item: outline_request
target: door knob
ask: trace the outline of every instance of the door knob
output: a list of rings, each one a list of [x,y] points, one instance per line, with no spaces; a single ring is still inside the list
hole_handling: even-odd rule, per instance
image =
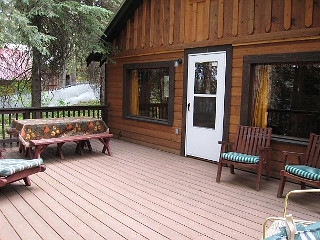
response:
[[[190,103],[188,103],[187,106],[188,111],[190,111]]]

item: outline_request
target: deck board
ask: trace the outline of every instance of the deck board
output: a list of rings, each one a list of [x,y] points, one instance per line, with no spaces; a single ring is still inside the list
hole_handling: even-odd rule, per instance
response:
[[[180,156],[119,140],[113,139],[111,143],[112,157],[101,153],[102,145],[97,141],[92,141],[93,153],[85,152],[84,157],[75,154],[75,143],[66,143],[63,147],[65,159],[57,158],[55,146],[50,146],[42,155],[48,170],[31,176],[32,187],[25,187],[21,181],[2,188],[0,194],[0,239],[129,239],[260,239],[262,234],[262,225],[266,217],[282,215],[284,199],[275,198],[279,180],[266,181],[263,177],[260,192],[255,191],[255,174],[237,170],[235,175],[231,175],[227,168],[223,168],[221,182],[215,183],[217,164]],[[293,196],[289,203],[289,210],[297,219],[319,220],[320,212],[318,206],[320,195],[307,195]],[[17,147],[6,149],[5,158],[21,158]],[[287,183],[285,192],[299,188],[297,184]]]

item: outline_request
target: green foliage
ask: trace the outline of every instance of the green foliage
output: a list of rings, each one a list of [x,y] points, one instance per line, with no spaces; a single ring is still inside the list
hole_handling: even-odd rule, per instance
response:
[[[86,64],[85,59],[92,53],[100,53],[106,58],[114,49],[111,43],[103,42],[102,41],[107,24],[113,14],[113,12],[101,7],[109,4],[113,7],[120,4],[120,0],[107,1],[105,0],[79,1],[56,0],[0,0],[0,47],[8,43],[27,45],[33,53],[34,62],[33,67],[35,71],[32,71],[32,82],[37,84],[39,78],[46,76],[59,75],[65,73],[64,68],[68,72],[72,72],[74,69],[81,68]],[[31,93],[42,95],[35,90]],[[36,86],[32,89],[38,89]],[[36,54],[39,50],[40,54]],[[84,4],[85,1],[88,5]]]
[[[5,0],[0,2],[0,47],[8,43],[20,44],[25,45],[36,48],[43,54],[49,54],[47,47],[50,42],[55,38],[52,36],[39,32],[36,26],[33,26],[30,22],[27,15],[16,8],[18,2],[28,2],[26,1],[21,1]]]
[[[2,103],[9,103],[9,105],[13,107],[17,105],[21,105],[25,107],[30,107],[31,105],[30,99],[26,98],[27,95],[31,93],[31,82],[27,80],[19,80],[13,79],[9,85],[0,85],[0,94]]]

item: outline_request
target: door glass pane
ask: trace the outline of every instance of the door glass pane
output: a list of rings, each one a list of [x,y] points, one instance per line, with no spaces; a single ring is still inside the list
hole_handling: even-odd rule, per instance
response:
[[[194,100],[193,125],[195,126],[215,129],[216,109],[216,98],[214,97],[195,97]]]
[[[194,89],[194,93],[197,94],[216,94],[217,88],[217,72],[218,62],[214,61],[210,62],[199,62],[195,63],[195,74]]]

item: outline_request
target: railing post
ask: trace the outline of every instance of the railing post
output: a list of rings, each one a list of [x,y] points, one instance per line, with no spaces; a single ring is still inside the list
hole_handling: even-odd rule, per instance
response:
[[[30,110],[28,109],[26,109],[24,115],[24,119],[30,119]]]
[[[101,111],[101,116],[103,121],[107,124],[108,124],[107,121],[107,111],[108,105],[103,105]]]

